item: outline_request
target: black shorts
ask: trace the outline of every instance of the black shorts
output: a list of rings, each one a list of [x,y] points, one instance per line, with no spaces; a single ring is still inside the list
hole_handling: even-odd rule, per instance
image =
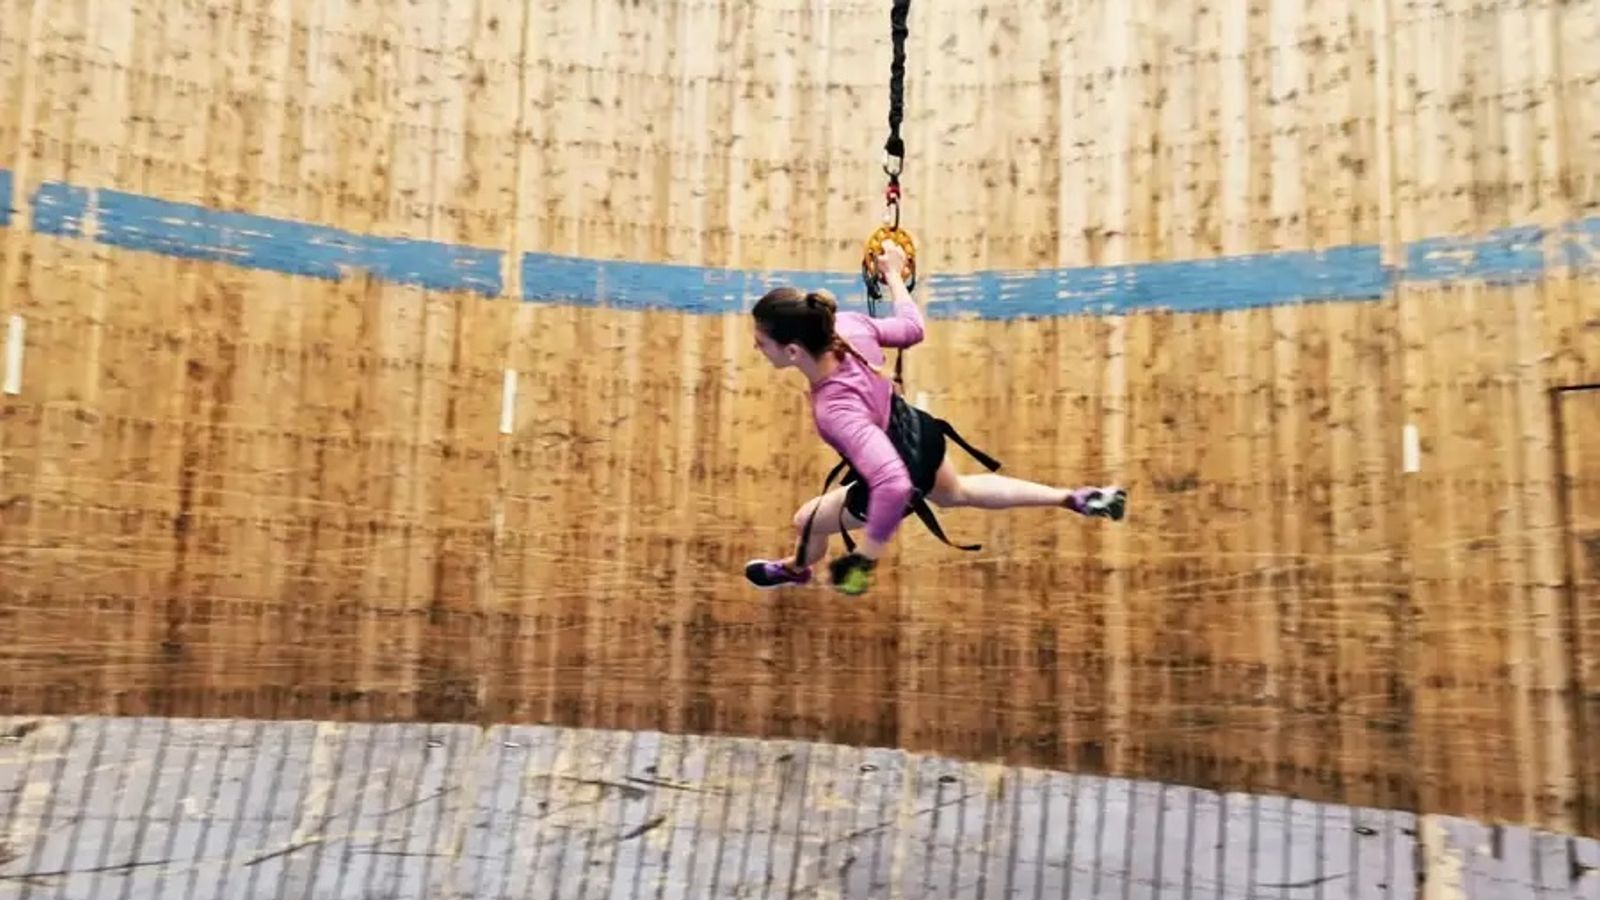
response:
[[[909,471],[915,493],[900,515],[907,516],[913,512],[915,501],[931,493],[946,453],[946,430],[944,424],[934,416],[905,402],[899,394],[892,395],[888,435]],[[848,487],[844,508],[861,521],[866,521],[869,501],[869,487],[852,465],[842,480]]]
[[[892,397],[888,435],[909,472],[913,485],[913,492],[900,518],[916,513],[939,540],[958,549],[970,551],[981,550],[980,544],[954,544],[947,538],[925,498],[933,489],[947,450],[947,439],[956,442],[988,470],[995,471],[1001,467],[1000,462],[973,447],[948,423],[908,404],[897,392]],[[830,473],[822,488],[826,492],[841,472],[847,489],[844,508],[861,521],[867,520],[870,487],[846,460],[842,460]],[[803,567],[806,563],[807,547],[813,524],[809,519],[803,529],[796,551],[795,567]],[[854,551],[854,544],[845,528],[840,528],[847,550]]]

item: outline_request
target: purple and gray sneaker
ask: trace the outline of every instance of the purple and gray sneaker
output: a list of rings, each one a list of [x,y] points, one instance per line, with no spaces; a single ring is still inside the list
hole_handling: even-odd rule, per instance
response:
[[[1127,491],[1121,487],[1108,486],[1106,487],[1082,487],[1071,492],[1065,504],[1067,508],[1089,517],[1104,517],[1119,522],[1125,515]]]
[[[813,577],[810,568],[798,571],[792,569],[786,560],[758,560],[751,560],[745,567],[745,577],[758,589],[769,590],[791,585],[807,585]]]

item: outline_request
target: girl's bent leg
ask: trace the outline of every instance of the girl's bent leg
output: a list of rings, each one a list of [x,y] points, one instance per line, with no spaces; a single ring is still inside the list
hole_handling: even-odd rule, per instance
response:
[[[826,554],[830,537],[840,532],[841,514],[845,528],[854,530],[865,524],[844,508],[849,487],[839,487],[802,505],[795,515],[793,521],[796,539],[803,533],[808,521],[811,521],[811,530],[804,554],[804,566],[809,567],[820,561]]]
[[[860,528],[863,523],[848,511],[842,511],[848,488],[840,487],[803,504],[792,518],[796,541],[811,520],[811,532],[803,553],[803,567],[795,569],[793,555],[777,559],[749,561],[744,573],[750,582],[760,588],[774,588],[787,585],[808,583],[811,579],[811,567],[826,556],[830,536],[839,533],[842,512],[844,526],[849,529]]]

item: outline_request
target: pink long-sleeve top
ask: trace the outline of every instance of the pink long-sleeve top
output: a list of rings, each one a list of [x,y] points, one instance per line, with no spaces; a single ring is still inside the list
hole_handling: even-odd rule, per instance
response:
[[[850,462],[870,489],[865,532],[873,541],[886,542],[898,528],[914,488],[907,468],[886,433],[893,387],[891,381],[867,368],[847,354],[832,374],[811,386],[813,417],[820,437]],[[896,300],[893,317],[878,318],[847,311],[835,314],[835,332],[875,365],[882,367],[886,359],[883,347],[904,348],[918,344],[924,337],[924,318],[913,300]]]

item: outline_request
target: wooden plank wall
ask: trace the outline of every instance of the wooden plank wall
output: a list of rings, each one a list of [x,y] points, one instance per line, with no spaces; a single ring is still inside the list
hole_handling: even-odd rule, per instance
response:
[[[1597,601],[1571,589],[1551,388],[1600,381],[1600,305],[1591,244],[1418,244],[1513,226],[1563,227],[1600,209],[1600,3],[1158,3],[914,4],[907,99],[907,215],[928,272],[1120,264],[1374,244],[1395,268],[1423,274],[1375,302],[935,323],[907,365],[913,393],[1020,475],[1069,484],[1118,480],[1133,487],[1134,518],[1114,527],[1041,511],[945,513],[947,528],[986,550],[955,555],[911,524],[871,596],[750,593],[739,566],[790,545],[789,516],[827,470],[796,384],[763,368],[743,317],[521,304],[352,276],[336,282],[116,248],[92,240],[96,218],[48,229],[52,182],[504,251],[503,297],[520,297],[522,251],[737,267],[848,270],[877,213],[888,57],[885,4],[528,3],[0,1],[0,167],[12,173],[15,214],[0,235],[0,315],[26,321],[24,382],[0,407],[0,712],[516,721],[832,740],[1600,832],[1600,785],[1579,778],[1600,737],[1575,721],[1573,616]],[[1473,275],[1532,254],[1551,275],[1507,287]],[[504,370],[519,372],[512,435],[499,431]],[[1419,435],[1419,471],[1402,471],[1405,425]]]

